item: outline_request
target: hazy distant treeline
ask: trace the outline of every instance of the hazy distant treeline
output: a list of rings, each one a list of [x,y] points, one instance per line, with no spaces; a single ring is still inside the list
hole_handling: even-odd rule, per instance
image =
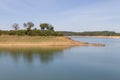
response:
[[[72,32],[62,31],[63,34],[67,36],[120,36],[120,33],[117,33],[113,31],[93,31],[89,32],[91,31],[81,32]]]

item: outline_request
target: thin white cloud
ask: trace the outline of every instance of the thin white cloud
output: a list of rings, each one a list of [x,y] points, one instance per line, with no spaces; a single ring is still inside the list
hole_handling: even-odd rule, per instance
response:
[[[54,19],[56,20],[58,19],[59,20],[55,22],[57,23],[56,26],[62,25],[61,26],[59,29],[61,30],[64,30],[65,27],[66,29],[69,28],[69,30],[79,31],[94,30],[111,30],[120,31],[119,29],[115,29],[120,27],[120,23],[117,21],[120,21],[120,10],[119,12],[120,5],[117,3],[120,2],[120,1],[116,0],[117,1],[110,0],[112,1],[106,1],[99,3],[93,4],[95,5],[90,5],[86,7],[82,8],[84,7],[81,7],[71,10],[60,13],[62,14],[57,15],[57,19]]]
[[[61,7],[58,1],[56,0],[0,0],[0,10],[2,10],[12,14],[11,16],[5,15],[8,16],[11,21],[12,22],[8,24],[10,24],[15,21],[17,20],[18,22],[21,21],[20,23],[24,22],[25,21],[30,20],[38,24],[41,22],[48,22],[52,24],[56,27],[56,30],[61,30],[78,31],[95,30],[113,30],[118,31],[120,32],[119,28],[120,24],[119,22],[120,20],[120,10],[119,12],[120,7],[119,2],[120,4],[120,0],[102,0],[97,2],[97,0],[95,3],[86,5],[78,6],[77,7],[59,10],[60,6]],[[65,1],[63,0],[63,2],[66,2],[66,6],[68,1]],[[10,19],[13,18],[19,18],[17,19]],[[54,10],[55,7],[57,11]],[[3,21],[2,19],[1,21]]]

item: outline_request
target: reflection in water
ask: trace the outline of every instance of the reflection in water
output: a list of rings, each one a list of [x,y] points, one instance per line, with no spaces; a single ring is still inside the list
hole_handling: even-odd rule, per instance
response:
[[[57,47],[54,46],[53,48],[49,47],[43,48],[18,48],[0,48],[0,80],[120,80],[120,40],[118,39],[94,39],[96,40],[90,39],[86,39],[83,41],[89,41],[87,42],[96,41],[99,43],[105,43],[106,45],[106,47],[101,47],[81,46],[77,46],[71,49],[71,47],[63,47],[65,46],[59,47],[61,46]],[[78,38],[79,41],[82,41],[81,38]]]
[[[0,48],[0,56],[7,55],[8,55],[14,59],[14,61],[18,61],[21,57],[22,58],[26,61],[30,63],[32,63],[35,58],[41,59],[39,60],[43,63],[47,63],[51,61],[56,57],[61,57],[59,56],[63,54],[60,54],[66,49],[70,48],[70,46],[56,46],[52,47],[48,46],[49,47],[44,47],[36,48],[32,47],[31,49],[30,47],[24,48],[17,47],[15,48],[16,47],[12,48],[9,47],[5,48]]]

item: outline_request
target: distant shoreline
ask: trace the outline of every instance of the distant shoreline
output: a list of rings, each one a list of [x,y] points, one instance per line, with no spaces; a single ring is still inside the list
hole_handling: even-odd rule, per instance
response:
[[[81,42],[75,41],[68,37],[63,36],[61,37],[49,36],[45,37],[44,35],[44,37],[38,36],[16,36],[2,35],[4,36],[0,36],[0,47],[23,47],[21,46],[26,47],[34,47],[49,46],[53,46],[51,47],[58,46],[104,46],[104,44],[93,44],[85,42]]]
[[[72,37],[76,37],[89,38],[111,38],[116,39],[120,39],[120,36],[74,36]]]

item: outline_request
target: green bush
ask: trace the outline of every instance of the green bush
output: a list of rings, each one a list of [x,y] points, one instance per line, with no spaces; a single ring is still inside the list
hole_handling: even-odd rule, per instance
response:
[[[0,34],[0,35],[4,34],[5,35],[14,35],[23,36],[27,35],[32,36],[63,36],[63,34],[59,32],[56,32],[52,30],[34,30],[36,29],[28,31],[26,30],[20,30],[16,31],[12,30],[8,31],[2,31],[1,29]]]

